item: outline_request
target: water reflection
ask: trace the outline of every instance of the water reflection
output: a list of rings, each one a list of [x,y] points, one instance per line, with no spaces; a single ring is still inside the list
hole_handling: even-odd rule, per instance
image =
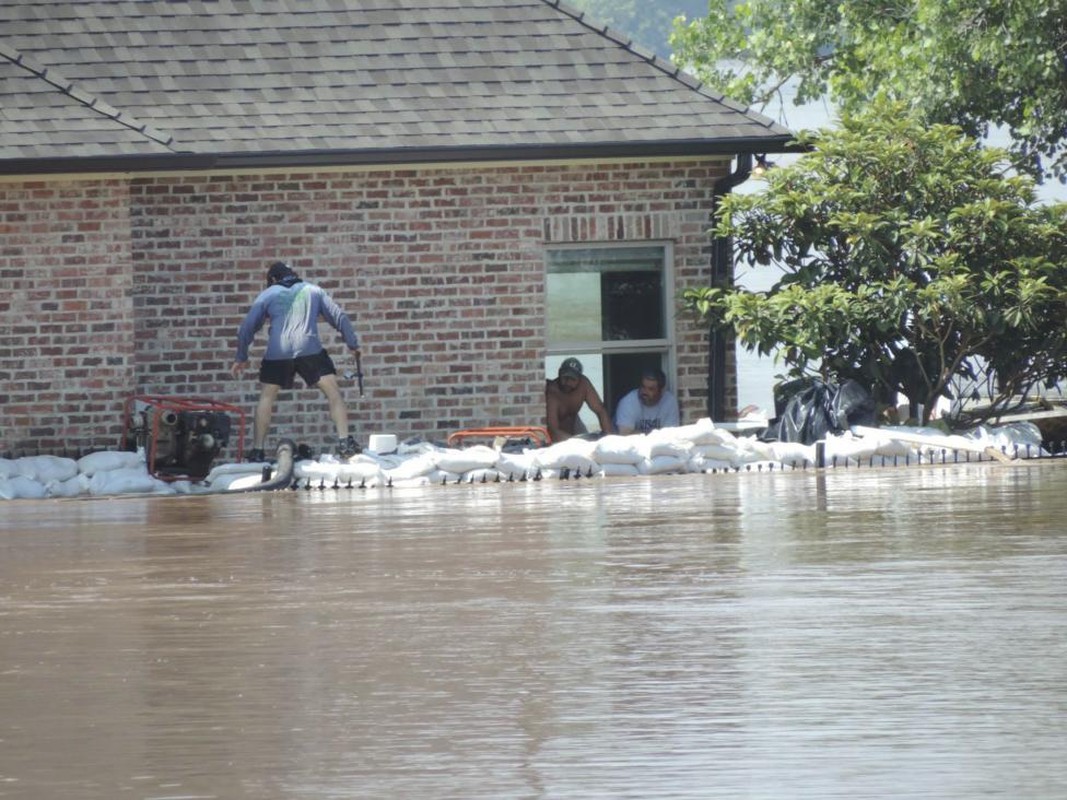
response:
[[[1067,565],[1067,469],[1048,462],[1023,468],[996,465],[449,486],[418,490],[314,490],[260,495],[4,504],[0,536],[0,797],[286,798],[1055,797],[1067,796],[1067,613],[1062,587]]]

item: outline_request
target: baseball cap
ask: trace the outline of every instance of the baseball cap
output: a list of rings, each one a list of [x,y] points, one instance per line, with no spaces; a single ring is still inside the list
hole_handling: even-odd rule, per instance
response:
[[[572,377],[581,377],[583,373],[583,366],[577,358],[571,357],[564,360],[561,364],[558,372],[559,376],[568,375]]]

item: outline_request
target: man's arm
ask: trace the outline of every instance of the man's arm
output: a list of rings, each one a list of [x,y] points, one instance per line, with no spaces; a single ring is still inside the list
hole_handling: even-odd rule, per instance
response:
[[[562,404],[557,392],[552,387],[550,381],[546,385],[545,399],[546,403],[546,426],[548,430],[551,442],[556,443],[571,438],[571,433],[562,428]]]
[[[347,315],[326,291],[320,289],[321,293],[321,313],[328,323],[341,334],[347,347],[353,351],[358,351],[360,347],[359,338]]]
[[[588,379],[584,379],[588,385],[586,393],[585,401],[598,418],[601,430],[605,434],[615,433],[615,429],[607,409],[595,388]]]
[[[251,306],[238,329],[236,354],[234,364],[248,362],[248,350],[255,335],[262,326],[266,318],[266,305],[262,301],[262,293]]]

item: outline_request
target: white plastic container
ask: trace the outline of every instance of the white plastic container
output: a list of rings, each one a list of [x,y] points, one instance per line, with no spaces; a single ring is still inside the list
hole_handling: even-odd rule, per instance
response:
[[[381,454],[392,453],[397,449],[397,438],[395,434],[373,434],[369,436],[368,446],[368,450]]]

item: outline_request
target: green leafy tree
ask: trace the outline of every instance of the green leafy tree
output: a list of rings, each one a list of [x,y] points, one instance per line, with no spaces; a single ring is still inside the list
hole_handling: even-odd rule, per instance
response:
[[[687,24],[677,23],[671,38],[676,60],[734,100],[762,106],[788,82],[795,82],[797,104],[826,96],[842,110],[855,112],[880,94],[904,102],[931,121],[955,124],[974,137],[986,136],[991,125],[1008,130],[1018,166],[1037,176],[1055,174],[1067,181],[1067,0],[772,0],[709,0],[707,16]]]
[[[833,383],[855,378],[884,402],[901,393],[924,408],[925,423],[938,398],[984,387],[997,414],[1038,383],[1062,379],[1067,371],[1067,204],[1037,204],[1033,179],[1008,172],[1003,151],[985,149],[954,126],[924,124],[898,104],[878,102],[864,115],[843,114],[838,128],[803,134],[800,141],[814,149],[790,166],[768,171],[765,192],[727,195],[721,207],[717,233],[731,237],[740,262],[777,266],[783,274],[768,292],[755,292],[733,287],[712,287],[686,291],[683,302],[692,310],[732,332],[744,348],[766,355],[777,351],[793,378],[817,374]]]

